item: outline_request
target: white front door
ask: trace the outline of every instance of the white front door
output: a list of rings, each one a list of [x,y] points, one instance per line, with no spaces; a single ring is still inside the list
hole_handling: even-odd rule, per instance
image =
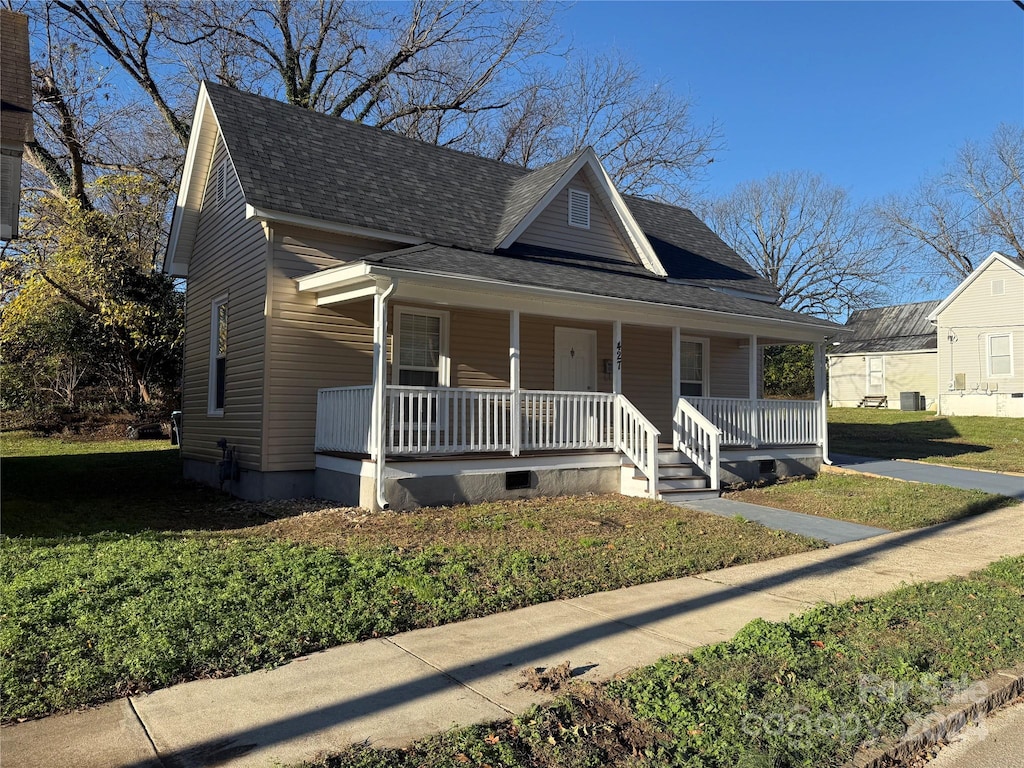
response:
[[[561,391],[596,391],[596,330],[555,327],[555,358],[554,389]]]
[[[884,370],[884,359],[881,357],[867,357],[867,380],[866,395],[881,395],[885,394]]]

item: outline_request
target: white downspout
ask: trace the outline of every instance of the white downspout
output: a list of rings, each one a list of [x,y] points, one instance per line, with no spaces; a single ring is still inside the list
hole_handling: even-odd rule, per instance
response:
[[[374,489],[377,506],[383,510],[389,509],[389,505],[384,495],[384,472],[386,456],[385,421],[385,404],[387,361],[387,300],[397,287],[396,281],[389,281],[387,287],[382,289],[379,282],[377,291],[373,297],[374,342],[373,347],[373,369],[372,373],[373,395],[371,418],[373,442],[373,457],[375,462]]]
[[[827,465],[833,465],[829,456],[827,410],[827,394],[825,372],[826,367],[825,354],[825,343],[818,342],[814,346],[815,395],[819,405],[820,414],[819,419],[819,442],[822,452],[822,461]]]
[[[520,312],[517,308],[510,311],[510,343],[509,347],[510,373],[510,387],[512,391],[512,398],[511,439],[512,445],[511,456],[516,457],[520,456],[522,421],[521,374],[520,329]]]

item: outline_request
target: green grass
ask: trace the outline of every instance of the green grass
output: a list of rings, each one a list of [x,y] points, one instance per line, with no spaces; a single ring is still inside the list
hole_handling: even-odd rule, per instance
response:
[[[989,417],[939,417],[927,412],[907,412],[896,410],[856,408],[829,409],[829,429],[830,451],[881,458],[903,458],[970,468],[997,471],[1024,472],[1024,419]]]
[[[821,542],[641,499],[607,496],[497,503],[399,514],[364,514],[301,503],[292,509],[309,513],[252,525],[269,506],[246,504],[181,480],[178,453],[145,443],[67,443],[3,436],[4,537],[0,539],[0,683],[5,719],[37,716],[189,679],[234,674],[272,665],[316,649],[497,612],[548,600],[752,562],[821,546]]]
[[[1020,503],[1016,500],[979,491],[927,484],[911,483],[891,479],[828,472],[815,477],[728,493],[726,497],[739,501],[894,530],[906,530],[944,522]]]
[[[320,767],[403,768],[472,765],[577,768],[596,766],[684,766],[688,768],[826,767],[844,765],[862,745],[903,736],[906,725],[962,690],[970,697],[971,683],[1001,668],[1024,662],[1024,557],[1003,560],[970,577],[902,588],[874,599],[820,606],[786,622],[752,621],[730,641],[704,647],[689,655],[667,658],[602,686],[582,686],[550,705],[536,708],[514,720],[453,730],[398,751],[356,747],[318,763]]]

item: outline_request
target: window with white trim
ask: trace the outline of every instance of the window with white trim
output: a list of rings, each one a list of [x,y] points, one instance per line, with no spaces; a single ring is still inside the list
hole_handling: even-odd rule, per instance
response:
[[[590,195],[587,191],[570,187],[568,190],[568,226],[586,229],[590,229]]]
[[[211,309],[211,325],[210,364],[208,398],[208,414],[218,416],[223,415],[225,398],[226,382],[226,366],[228,331],[228,297],[222,297],[213,301]]]
[[[395,327],[393,343],[393,367],[392,378],[395,384],[410,386],[448,386],[448,313],[434,310],[395,308]]]
[[[679,356],[680,368],[680,397],[702,397],[706,395],[707,372],[707,354],[706,341],[698,339],[681,339]]]
[[[988,376],[1013,376],[1013,363],[1012,354],[1013,350],[1012,333],[989,335],[987,340],[988,346]]]

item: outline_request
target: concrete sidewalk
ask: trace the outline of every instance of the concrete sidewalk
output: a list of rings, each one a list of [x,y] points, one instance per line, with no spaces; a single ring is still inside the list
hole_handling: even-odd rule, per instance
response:
[[[1024,501],[1024,475],[1002,473],[956,468],[916,461],[881,459],[841,454],[829,454],[834,466],[844,469],[910,481],[945,485],[959,488],[980,490],[994,494],[999,494]]]
[[[1024,505],[925,529],[885,535],[756,564],[530,607],[517,611],[335,648],[300,659],[277,669],[224,679],[192,682],[84,711],[11,726],[0,731],[4,768],[68,766],[114,768],[289,765],[363,740],[377,746],[402,745],[453,725],[506,718],[545,698],[519,687],[521,668],[569,662],[582,679],[603,680],[661,657],[732,637],[744,624],[757,617],[779,621],[816,603],[880,594],[906,582],[938,580],[975,570],[1002,556],[1024,554]]]
[[[840,520],[767,507],[723,498],[712,498],[681,502],[682,506],[725,517],[739,516],[774,530],[782,530],[825,541],[831,544],[842,544],[874,537],[891,532],[889,530]]]

